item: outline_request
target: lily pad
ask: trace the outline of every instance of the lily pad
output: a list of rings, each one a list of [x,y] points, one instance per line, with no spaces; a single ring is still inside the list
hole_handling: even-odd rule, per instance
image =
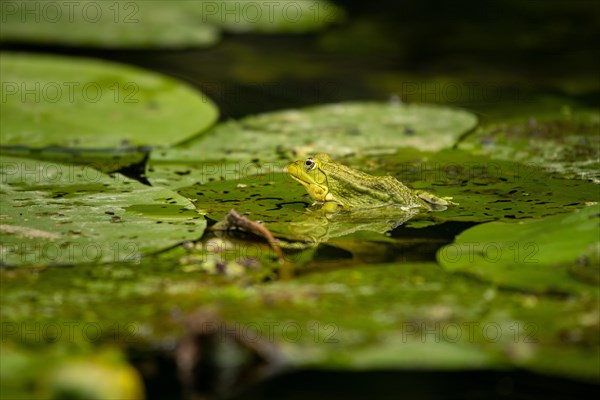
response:
[[[265,335],[267,323],[274,328],[270,333],[291,365],[298,367],[334,368],[344,370],[419,369],[423,368],[440,370],[525,368],[549,374],[567,376],[578,379],[599,381],[592,357],[600,354],[597,336],[599,318],[593,316],[598,310],[597,296],[574,299],[569,302],[549,296],[538,296],[511,291],[499,291],[487,284],[462,276],[446,274],[436,263],[412,263],[404,262],[355,267],[306,275],[289,282],[280,282],[255,288],[252,293],[220,309],[228,320],[255,327]],[[565,342],[563,338],[567,329],[580,332],[573,342]],[[556,354],[562,354],[561,363],[549,362]],[[291,337],[292,329],[301,335]]]
[[[220,39],[219,29],[211,24],[204,23],[200,17],[189,12],[197,2],[185,1],[123,1],[101,2],[85,0],[72,4],[57,2],[23,1],[11,1],[3,7],[3,20],[0,37],[1,41],[11,41],[97,47],[126,48],[160,47],[171,48],[194,46],[210,46]]]
[[[195,146],[204,149],[211,159],[219,158],[225,156],[246,159],[258,158],[272,160],[275,155],[282,152],[312,153],[323,152],[340,156],[358,152],[367,154],[386,153],[397,147],[411,147],[429,151],[434,151],[452,147],[460,136],[476,126],[477,118],[467,111],[432,105],[380,103],[340,103],[295,110],[290,110],[249,116],[239,121],[218,126],[196,142]]]
[[[1,145],[26,145],[32,147],[56,146],[86,148],[114,148],[122,146],[171,145],[182,141],[206,129],[215,122],[219,113],[212,102],[190,87],[173,79],[136,68],[97,60],[40,55],[3,53],[0,62],[4,101],[0,113]]]
[[[3,8],[3,22],[0,34],[0,40],[7,42],[25,42],[111,48],[166,48],[207,47],[219,41],[221,29],[230,32],[279,33],[301,33],[314,31],[342,19],[344,14],[341,8],[325,0],[282,0],[275,2],[260,0],[249,2],[229,0],[159,1],[139,1],[121,0],[110,2],[100,2],[85,0],[73,4],[48,2],[12,1]]]
[[[21,158],[28,158],[50,162],[56,162],[70,164],[78,164],[97,169],[108,173],[117,171],[122,169],[131,168],[135,165],[143,166],[150,150],[150,147],[123,147],[112,149],[98,149],[76,148],[52,147],[45,147],[40,149],[32,148],[25,146],[3,146],[1,149],[2,155]]]
[[[420,152],[408,149],[401,149],[396,154],[377,157],[370,157],[351,161],[355,165],[365,165],[364,171],[378,175],[392,175],[413,189],[425,190],[441,197],[452,197],[455,204],[442,211],[428,214],[423,217],[435,223],[446,221],[462,221],[483,222],[495,220],[509,220],[540,217],[572,211],[599,200],[598,186],[590,182],[579,180],[564,180],[552,175],[538,165],[531,165],[502,160],[492,160],[484,156],[477,156],[458,150],[446,150],[435,153]],[[413,219],[408,225],[421,223],[418,219]]]
[[[240,2],[236,0],[220,0],[216,1],[205,1],[200,3],[196,10],[202,16],[204,20],[217,25],[228,32],[277,33],[301,33],[314,31],[341,20],[344,16],[343,9],[326,0],[285,0],[274,2],[267,0],[261,0],[249,2]]]
[[[59,346],[73,346],[74,340],[63,330],[75,321],[74,338],[86,349],[93,343],[84,334],[93,321],[97,321],[104,341],[122,346],[133,345],[149,354],[164,353],[164,344],[181,338],[181,319],[173,316],[173,307],[186,314],[200,307],[213,310],[230,329],[221,333],[235,332],[243,339],[276,348],[277,356],[292,368],[334,368],[339,371],[415,370],[510,369],[515,367],[582,380],[598,381],[595,360],[598,354],[598,296],[575,296],[567,300],[556,296],[538,296],[523,292],[498,290],[494,285],[457,274],[450,274],[435,263],[400,262],[384,264],[374,264],[309,273],[288,281],[250,284],[200,272],[176,261],[182,255],[177,251],[168,258],[169,252],[142,260],[140,265],[114,264],[63,269],[45,269],[34,276],[21,270],[0,269],[2,289],[0,293],[7,330],[4,346],[25,349],[40,341],[33,335],[25,335],[13,328],[32,320],[39,321],[51,316],[52,320],[40,327],[60,325],[64,334],[50,346],[40,347],[39,352],[51,352]],[[219,375],[219,359],[209,361],[203,366]],[[549,362],[560,354],[561,363]],[[230,354],[211,349],[219,356]],[[143,305],[125,308],[122,304]],[[52,337],[51,328],[45,337]]]
[[[460,234],[454,243],[440,249],[437,254],[438,260],[447,270],[465,272],[505,287],[509,287],[539,293],[551,292],[574,293],[597,290],[596,281],[582,281],[581,275],[573,275],[571,271],[577,264],[590,271],[589,276],[597,275],[600,271],[598,263],[600,248],[600,206],[596,205],[569,214],[548,217],[540,220],[529,220],[516,223],[492,222],[476,226]]]
[[[385,238],[383,234],[402,224],[414,216],[419,210],[406,211],[396,207],[379,208],[376,213],[372,210],[343,211],[332,213],[317,209],[306,210],[313,203],[305,189],[286,174],[272,171],[267,174],[247,176],[237,179],[218,181],[181,188],[177,192],[192,201],[197,208],[213,220],[220,220],[232,209],[247,215],[250,219],[260,221],[275,234],[284,238],[315,242],[325,242],[332,238],[346,236],[365,231],[376,233],[370,237],[361,236],[362,240],[381,240]]]
[[[188,200],[167,189],[149,187],[118,174],[107,175],[90,167],[37,161],[3,156],[0,166],[2,205],[0,232],[2,237],[1,258],[2,264],[13,266],[60,265],[93,262],[135,261],[146,255],[185,241],[201,238],[206,225],[205,221]]]
[[[474,127],[478,121],[475,116],[465,111],[430,105],[410,105],[379,103],[340,103],[295,110],[291,110],[262,114],[220,124],[200,137],[180,147],[172,149],[157,149],[153,151],[148,162],[147,177],[152,182],[184,181],[181,183],[196,182],[205,183],[206,161],[214,162],[217,168],[232,168],[229,164],[241,162],[238,168],[250,168],[253,159],[256,164],[284,163],[311,153],[324,152],[337,156],[358,153],[376,154],[394,152],[397,147],[410,147],[433,151],[452,147],[460,136]],[[180,178],[177,171],[185,171],[186,178]]]
[[[192,201],[196,208],[207,215],[207,217],[217,221],[222,219],[230,209],[234,209],[240,213],[247,215],[250,219],[263,222],[270,229],[276,232],[288,232],[288,223],[301,215],[312,202],[303,187],[291,179],[287,174],[272,171],[267,174],[246,176],[239,179],[217,181],[203,185],[194,185],[179,189],[178,193]]]
[[[392,229],[403,223],[409,227],[420,227],[451,221],[478,222],[534,218],[563,213],[583,207],[598,200],[597,185],[583,181],[567,181],[548,176],[544,171],[530,170],[522,164],[476,156],[457,150],[447,150],[436,153],[421,152],[411,149],[400,149],[396,154],[345,159],[338,161],[376,175],[393,175],[412,188],[430,191],[439,196],[451,196],[457,204],[449,206],[446,210],[409,215],[395,215],[391,212],[381,212],[381,219],[375,218],[371,211],[329,216],[323,213],[305,211],[312,202],[304,188],[285,174],[278,173],[286,164],[282,162],[265,163],[221,162],[198,162],[195,176],[192,169],[181,169],[177,175],[182,177],[182,182],[196,178],[201,180],[196,184],[180,188],[178,192],[194,202],[195,206],[214,220],[220,220],[232,208],[262,222],[275,233],[291,238],[322,241],[360,231],[373,231],[381,233]]]
[[[596,111],[573,111],[568,107],[563,107],[562,112],[551,115],[547,115],[540,119],[532,118],[523,120],[485,125],[459,143],[458,148],[480,155],[485,155],[495,159],[518,161],[537,166],[563,178],[589,180],[600,184],[600,114]]]
[[[221,160],[205,160],[206,155],[201,150],[194,148],[182,148],[178,146],[170,149],[156,149],[152,150],[146,165],[145,177],[150,181],[152,185],[175,189],[196,184],[202,184],[217,181],[239,179],[259,174],[271,174],[277,171],[282,171],[288,163],[284,161],[268,162],[262,162],[258,160],[251,161]]]

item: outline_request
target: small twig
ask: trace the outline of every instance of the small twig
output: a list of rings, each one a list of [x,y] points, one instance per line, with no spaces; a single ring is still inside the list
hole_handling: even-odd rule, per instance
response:
[[[284,262],[284,254],[274,237],[267,227],[257,222],[253,221],[231,209],[225,218],[230,225],[233,226],[244,229],[258,236],[265,238],[270,246],[277,255],[280,262]]]

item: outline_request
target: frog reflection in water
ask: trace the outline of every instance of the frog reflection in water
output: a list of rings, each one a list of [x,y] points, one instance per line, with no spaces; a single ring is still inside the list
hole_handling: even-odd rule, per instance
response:
[[[416,209],[429,210],[444,210],[451,202],[424,191],[412,190],[391,176],[374,176],[351,168],[335,162],[326,154],[321,153],[309,158],[291,163],[287,169],[290,176],[303,185],[313,200],[318,204],[323,204],[322,210],[333,211],[340,208],[347,210],[356,210],[390,206],[399,207],[403,210],[412,210]]]

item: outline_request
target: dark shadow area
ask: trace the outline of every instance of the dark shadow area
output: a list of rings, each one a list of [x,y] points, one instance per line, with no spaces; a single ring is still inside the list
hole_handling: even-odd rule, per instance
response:
[[[561,400],[590,398],[600,390],[598,385],[573,381],[561,378],[548,379],[547,377],[525,372],[479,371],[440,372],[434,371],[389,371],[345,372],[318,370],[312,370],[286,374],[249,389],[245,392],[229,398],[233,400],[276,399],[287,400],[305,399],[322,400],[372,399],[385,400],[407,399],[466,400]]]

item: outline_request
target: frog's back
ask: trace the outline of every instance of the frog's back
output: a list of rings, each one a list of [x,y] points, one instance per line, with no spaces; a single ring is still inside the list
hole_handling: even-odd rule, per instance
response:
[[[426,202],[422,200],[419,196],[417,196],[413,190],[403,184],[395,178],[391,176],[386,176],[382,178],[387,181],[387,185],[390,189],[390,195],[393,201],[393,203],[412,208],[418,207],[422,207],[429,208]]]
[[[426,207],[425,203],[413,193],[413,191],[391,176],[374,176],[351,168],[341,164],[333,163],[328,163],[323,166],[328,178],[328,185],[332,197],[346,208],[371,208],[383,206],[396,205],[412,208],[415,207]]]

